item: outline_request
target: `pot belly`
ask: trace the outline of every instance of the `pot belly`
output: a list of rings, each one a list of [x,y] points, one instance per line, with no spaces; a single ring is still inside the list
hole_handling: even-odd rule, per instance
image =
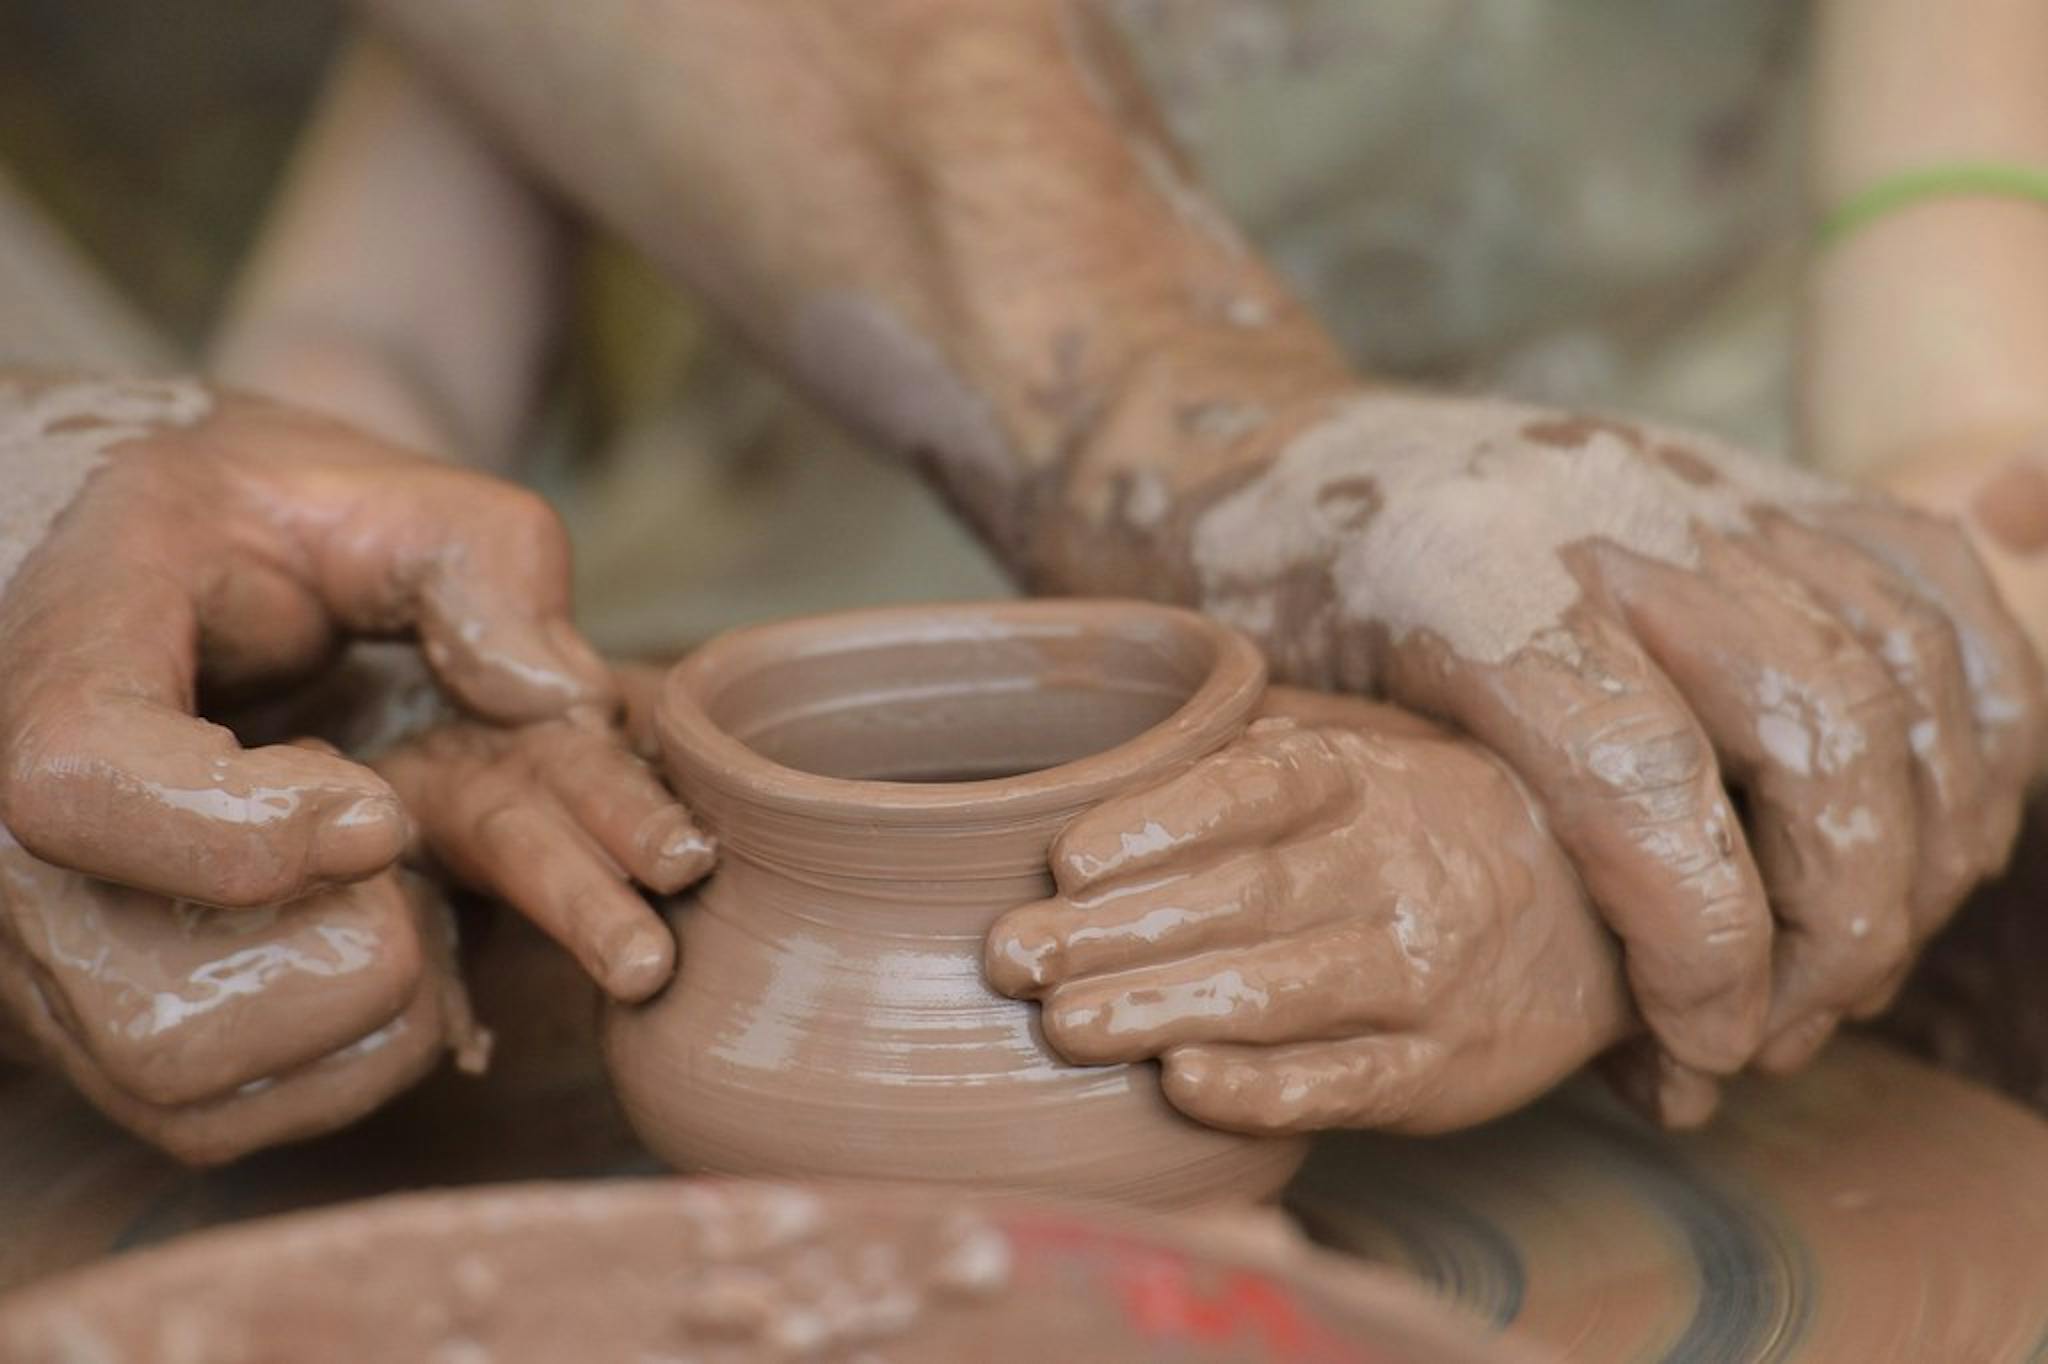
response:
[[[1226,1133],[1195,1124],[1165,1102],[1154,1065],[1071,1067],[1052,1057],[1039,1038],[1036,1007],[997,996],[981,981],[978,937],[853,936],[800,916],[720,903],[716,881],[702,901],[686,897],[668,911],[682,949],[679,977],[664,994],[642,1007],[611,1009],[605,1037],[607,1060],[626,1114],[647,1146],[678,1168],[733,1174],[923,1182],[1021,1189],[1163,1207],[1263,1199],[1277,1192],[1302,1160],[1303,1143]]]

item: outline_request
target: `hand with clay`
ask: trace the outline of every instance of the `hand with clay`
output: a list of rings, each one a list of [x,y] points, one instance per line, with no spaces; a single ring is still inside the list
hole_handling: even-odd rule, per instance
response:
[[[0,464],[11,505],[0,527],[0,752],[0,908],[0,1000],[40,1053],[115,1119],[189,1160],[211,1161],[348,1122],[419,1077],[450,1040],[480,1064],[451,957],[446,917],[431,889],[391,868],[412,829],[395,790],[373,771],[314,741],[243,748],[231,731],[194,714],[201,690],[273,703],[349,634],[417,636],[433,676],[474,712],[512,722],[605,712],[615,697],[609,673],[566,622],[566,546],[554,515],[531,494],[398,452],[326,420],[191,384],[0,376]]]
[[[1635,999],[1669,1056],[1660,1105],[1676,1121],[1703,1116],[1713,1094],[1689,1069],[1724,1073],[1751,1058],[1778,1070],[1803,1063],[1842,1019],[1882,1008],[1922,942],[1977,880],[2003,865],[2041,738],[2040,668],[1964,541],[1944,523],[1697,438],[1492,402],[1383,393],[1332,402],[1263,457],[1168,504],[1160,553],[1198,602],[1260,637],[1284,679],[1378,693],[1453,722],[1506,759],[1529,786],[1624,948]],[[1088,533],[1143,540],[1130,496]],[[1125,468],[1125,487],[1162,477],[1146,468]]]
[[[265,1146],[331,1130],[360,1117],[422,1076],[450,1046],[467,1069],[481,1068],[488,1050],[454,970],[452,925],[437,894],[421,879],[390,871],[266,910],[224,910],[169,899],[51,866],[0,835],[0,1010],[43,1058],[116,1123],[190,1164],[216,1164]]]
[[[1240,1131],[1300,1131],[1347,1125],[1426,1133],[1471,1124],[1513,1109],[1554,1084],[1635,1027],[1615,948],[1526,792],[1498,759],[1420,719],[1370,702],[1274,688],[1260,718],[1240,740],[1160,787],[1115,798],[1076,820],[1053,847],[1057,897],[1009,912],[989,935],[985,970],[1001,991],[1043,1001],[1043,1032],[1056,1051],[1077,1065],[1160,1059],[1167,1098],[1195,1119]]]
[[[519,722],[615,704],[609,672],[567,622],[567,546],[555,515],[532,493],[405,454],[330,422],[256,400],[213,394],[196,384],[0,379],[0,467],[11,509],[0,544],[0,753],[0,820],[24,849],[45,861],[167,896],[215,905],[261,906],[358,881],[388,868],[404,846],[408,822],[394,790],[372,771],[332,753],[282,745],[243,750],[228,731],[194,715],[200,687],[248,692],[303,675],[328,658],[342,635],[416,635],[438,680],[473,713]]]
[[[803,388],[883,447],[916,461],[1033,590],[1165,597],[1205,608],[1256,635],[1283,680],[1384,696],[1447,720],[1503,758],[1532,792],[1622,950],[1635,1003],[1659,1047],[1655,1103],[1674,1122],[1704,1117],[1720,1073],[1800,1064],[1843,1018],[1881,1006],[1921,940],[2006,852],[2043,729],[2038,665],[1961,536],[1946,525],[1693,437],[1491,402],[1375,388],[1191,179],[1112,30],[1086,5],[969,6],[921,0],[849,8],[804,0],[669,4],[655,26],[624,0],[468,7],[371,0],[365,7],[408,57],[459,88],[488,133],[721,307]],[[811,92],[759,120],[704,117],[789,88]]]
[[[374,764],[400,794],[419,827],[423,851],[460,880],[501,899],[523,913],[566,948],[611,998],[630,1003],[648,998],[668,982],[676,966],[674,936],[630,883],[673,895],[710,870],[713,845],[644,762],[608,731],[565,718],[513,728],[463,720],[437,727],[376,759]]]

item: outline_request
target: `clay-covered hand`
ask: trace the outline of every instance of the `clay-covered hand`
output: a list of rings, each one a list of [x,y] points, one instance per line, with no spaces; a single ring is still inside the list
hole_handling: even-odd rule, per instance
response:
[[[1176,541],[1189,596],[1261,639],[1283,680],[1376,693],[1449,720],[1505,758],[1534,793],[1624,950],[1636,1002],[1669,1057],[1665,1111],[1677,1121],[1704,1116],[1697,1073],[1800,1064],[1840,1018],[1880,1008],[1902,975],[1912,950],[2007,853],[2043,733],[2040,666],[1961,536],[1949,524],[1698,437],[1503,403],[1388,392],[1343,398],[1276,427],[1271,455],[1178,494],[1144,494],[1145,473],[1126,469],[1120,514]]]
[[[451,1045],[466,1068],[480,1068],[489,1041],[474,1025],[452,961],[452,931],[445,908],[425,881],[393,870],[268,910],[225,910],[172,900],[49,865],[0,835],[0,1015],[107,1116],[186,1162],[211,1165],[271,1144],[328,1131],[353,1121],[412,1083]]]
[[[1371,702],[1273,689],[1263,717],[1233,744],[1160,787],[1119,796],[1074,821],[1052,849],[1057,897],[1007,913],[989,935],[985,971],[1004,993],[1043,1000],[1043,1032],[1062,1057],[1081,1064],[1161,1059],[1168,1099],[1195,1119],[1240,1131],[1298,1131],[1346,1125],[1433,1132],[1480,1121],[1523,1104],[1627,1034],[1633,1024],[1616,948],[1520,784],[1495,757],[1414,717]]]
[[[219,905],[260,906],[362,879],[388,867],[406,842],[406,816],[385,780],[334,753],[283,746],[246,749],[193,713],[201,685],[246,691],[312,670],[344,635],[417,636],[440,681],[472,712],[512,722],[613,703],[608,672],[568,624],[567,544],[557,517],[532,493],[405,454],[323,419],[189,383],[0,378],[0,750],[0,822],[39,859],[168,896]]]
[[[563,945],[610,996],[623,1002],[644,1000],[667,983],[676,965],[673,934],[631,883],[661,894],[674,894],[707,872],[713,862],[713,845],[642,760],[609,728],[565,718],[512,728],[465,720],[443,725],[384,754],[373,763],[399,793],[419,828],[425,852],[460,879],[513,905]]]

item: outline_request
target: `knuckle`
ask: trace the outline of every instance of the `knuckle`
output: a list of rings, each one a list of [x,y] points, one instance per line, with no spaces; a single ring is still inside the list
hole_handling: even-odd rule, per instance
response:
[[[1613,798],[1670,797],[1660,804],[1675,806],[1661,817],[1680,818],[1697,807],[1699,794],[1709,788],[1719,773],[1706,737],[1683,711],[1658,699],[1641,697],[1584,712],[1564,736],[1564,751],[1582,780],[1594,793]]]

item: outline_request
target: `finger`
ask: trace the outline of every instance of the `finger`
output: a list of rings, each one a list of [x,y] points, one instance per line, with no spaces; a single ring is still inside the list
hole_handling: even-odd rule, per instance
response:
[[[1915,939],[1924,941],[1987,870],[1979,824],[1989,780],[1978,739],[1960,645],[1949,620],[1885,566],[1847,543],[1784,517],[1769,517],[1763,523],[1771,565],[1799,581],[1825,610],[1849,627],[1866,649],[1886,666],[1905,703],[1907,732],[1913,759],[1918,852],[1914,887],[1909,899]]]
[[[417,990],[423,956],[408,907],[391,873],[268,911],[200,910],[41,865],[17,850],[6,856],[5,872],[12,887],[8,912],[24,954],[37,968],[49,1006],[114,1083],[146,1103],[181,1105],[219,1096],[255,1080],[311,1061],[390,1022]]]
[[[1453,720],[1505,760],[1534,792],[1610,928],[1623,940],[1626,970],[1639,1008],[1661,1043],[1688,1066],[1726,1074],[1746,1063],[1761,1035],[1769,1000],[1770,912],[1705,735],[1667,679],[1614,619],[1582,604],[1572,610],[1547,644],[1524,649],[1502,664],[1479,663],[1458,657],[1431,635],[1413,633],[1391,651],[1389,681],[1397,700]]]
[[[89,560],[68,556],[61,571],[11,588],[0,628],[0,655],[8,658],[9,684],[0,698],[0,817],[23,845],[43,859],[162,894],[216,905],[247,906],[281,901],[319,887],[361,879],[388,866],[404,844],[405,819],[391,788],[367,769],[328,755],[281,748],[241,749],[226,730],[194,718],[190,712],[196,631],[189,601],[172,579],[140,561],[113,552]]]
[[[2040,763],[2048,713],[2043,704],[2042,665],[2028,639],[1999,598],[1996,588],[1961,533],[1948,522],[1886,502],[1866,501],[1823,509],[1815,515],[1821,524],[1847,538],[1907,580],[1917,593],[1943,611],[1957,631],[1992,795],[1982,806],[1980,817],[1985,866],[2003,867],[2019,827],[2020,801]]]
[[[1386,927],[1356,923],[1237,950],[1224,950],[1113,975],[1086,978],[1055,988],[1045,999],[1041,1023],[1048,1042],[1067,1060],[1078,1065],[1145,1060],[1175,1046],[1197,1042],[1279,1043],[1327,1039],[1412,1021],[1423,1007],[1428,985]]]
[[[645,999],[665,985],[675,970],[675,946],[672,934],[646,901],[628,886],[564,811],[528,800],[495,805],[441,835],[435,850],[469,880],[485,887],[523,913],[571,953],[606,993],[624,1003]]]
[[[1402,1036],[1375,1036],[1267,1048],[1222,1044],[1179,1046],[1162,1059],[1162,1083],[1167,1099],[1191,1118],[1222,1129],[1258,1134],[1304,1133],[1341,1127],[1401,1129],[1443,1082],[1444,1049],[1430,1039]]]
[[[713,843],[641,760],[625,750],[609,731],[592,731],[566,724],[552,724],[533,741],[540,745],[539,766],[543,779],[585,831],[631,876],[657,893],[672,894],[709,872],[714,859]]]
[[[1346,797],[1350,789],[1346,766],[1321,733],[1281,718],[1255,722],[1241,738],[1161,786],[1108,800],[1075,820],[1055,841],[1051,856],[1056,883],[1063,894],[1079,895],[1110,882],[1185,868],[1188,861],[1219,856],[1236,848],[1271,842]]]
[[[1705,538],[1699,570],[1679,569],[1616,553],[1600,553],[1601,572],[1648,651],[1685,695],[1715,745],[1723,770],[1750,795],[1752,846],[1779,922],[1770,1033],[1812,1034],[1816,1018],[1834,1019],[1894,972],[1910,948],[1909,897],[1915,873],[1915,809],[1904,697],[1882,664],[1806,592],[1730,541]]]
[[[985,974],[995,989],[1016,998],[1035,998],[1048,987],[1084,977],[1149,965],[1222,947],[1249,946],[1287,929],[1292,919],[1278,861],[1262,849],[1233,857],[1197,875],[1179,876],[1111,891],[1081,903],[1062,897],[1023,906],[1004,915],[991,930],[983,953]]]
[[[444,684],[469,707],[488,718],[513,721],[550,717],[578,705],[610,706],[616,700],[608,668],[569,623],[569,547],[560,518],[534,493],[463,469],[421,461],[363,457],[365,441],[343,427],[310,427],[301,418],[280,414],[277,436],[330,455],[326,462],[250,459],[243,471],[268,511],[302,550],[308,586],[347,629],[383,635],[417,629],[426,655]],[[251,446],[262,442],[265,420],[253,417],[236,439]]]
[[[1613,1048],[1599,1059],[1598,1069],[1622,1099],[1664,1127],[1683,1130],[1702,1126],[1718,1108],[1721,1093],[1718,1081],[1676,1061],[1654,1043],[1654,1038],[1640,1037]]]
[[[440,1002],[435,990],[419,990],[401,1013],[374,1031],[313,1062],[211,1100],[183,1105],[154,1104],[129,1092],[104,1072],[50,1011],[24,960],[0,939],[0,1003],[28,1029],[37,1048],[87,1100],[119,1125],[189,1165],[217,1165],[264,1147],[346,1126],[419,1078],[432,1066],[442,1047]]]

